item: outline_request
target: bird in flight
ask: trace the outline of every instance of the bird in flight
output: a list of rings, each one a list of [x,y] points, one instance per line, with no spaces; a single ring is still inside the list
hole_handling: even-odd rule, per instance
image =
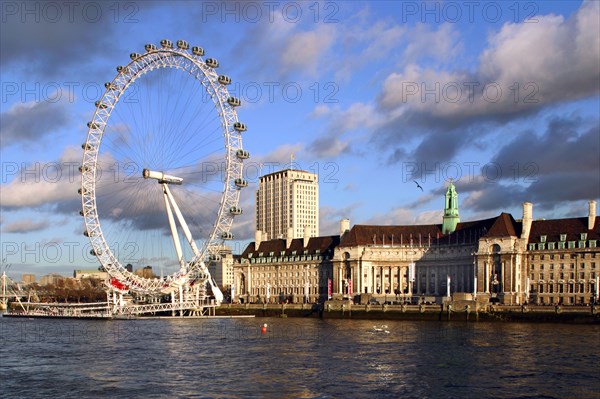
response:
[[[422,192],[423,191],[424,191],[422,187],[423,186],[420,186],[418,182],[415,180],[413,180],[417,187],[418,188],[420,188]]]

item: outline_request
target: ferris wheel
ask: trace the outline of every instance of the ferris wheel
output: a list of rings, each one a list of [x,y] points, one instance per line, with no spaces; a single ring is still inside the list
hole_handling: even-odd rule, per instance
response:
[[[243,162],[250,156],[242,146],[242,133],[246,131],[246,125],[238,120],[236,109],[242,102],[229,94],[226,86],[232,82],[228,76],[217,74],[218,60],[204,57],[203,47],[192,47],[185,41],[162,40],[159,47],[148,43],[143,53],[130,53],[130,63],[117,67],[116,77],[105,85],[106,90],[95,106],[95,111],[88,125],[87,140],[83,145],[82,182],[80,191],[85,228],[84,235],[89,237],[92,251],[110,277],[111,288],[119,291],[150,295],[189,291],[191,286],[210,286],[217,302],[222,301],[222,294],[209,273],[205,262],[218,259],[225,242],[234,238],[230,230],[234,218],[243,212],[238,206],[240,190],[248,185],[243,176]],[[132,271],[134,266],[143,273]]]

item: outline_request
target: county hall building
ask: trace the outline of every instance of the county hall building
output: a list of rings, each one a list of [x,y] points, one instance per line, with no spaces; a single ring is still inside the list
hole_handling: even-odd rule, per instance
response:
[[[331,299],[348,299],[357,303],[366,301],[411,303],[426,302],[439,303],[454,299],[517,305],[529,303],[540,304],[587,304],[597,301],[600,269],[598,242],[600,238],[600,218],[596,216],[596,201],[590,201],[587,217],[547,220],[533,220],[533,204],[524,202],[522,217],[516,221],[511,214],[503,213],[493,218],[464,222],[460,221],[457,195],[454,185],[450,182],[445,198],[444,214],[440,224],[418,225],[351,225],[347,219],[340,222],[340,235],[311,237],[311,227],[306,226],[302,239],[293,237],[297,227],[289,228],[287,237],[270,239],[260,231],[256,231],[256,240],[248,245],[234,266],[234,278],[237,289],[236,300],[244,302],[316,302]]]

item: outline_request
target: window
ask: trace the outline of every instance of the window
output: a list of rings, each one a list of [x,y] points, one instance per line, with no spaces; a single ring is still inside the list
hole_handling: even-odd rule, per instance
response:
[[[540,241],[541,243],[545,243],[546,241],[547,236],[545,235],[541,235],[540,237]]]
[[[530,243],[529,246],[529,250],[531,251],[535,250],[535,245],[534,243]]]
[[[566,234],[560,234],[560,241],[562,242],[566,241]]]
[[[581,233],[580,236],[580,241],[581,239],[583,241],[587,239],[587,233]]]
[[[548,249],[550,250],[554,250],[555,248],[555,244],[554,242],[550,242],[549,244],[548,242]],[[551,256],[551,258],[552,260],[554,256],[553,254],[549,256]]]

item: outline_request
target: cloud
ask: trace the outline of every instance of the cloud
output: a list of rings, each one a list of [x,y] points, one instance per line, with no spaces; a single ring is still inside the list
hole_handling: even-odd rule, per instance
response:
[[[358,203],[354,203],[342,208],[337,208],[329,206],[320,206],[319,210],[320,234],[321,236],[336,235],[340,233],[340,221],[343,219],[350,219],[352,225],[353,221],[354,215],[354,210],[358,208],[361,205]]]
[[[343,154],[356,154],[358,151],[352,148],[352,138],[348,137],[347,133],[372,129],[380,125],[381,119],[373,105],[361,103],[356,103],[351,105],[348,109],[342,110],[338,108],[326,108],[322,106],[315,107],[312,114],[313,117],[327,117],[328,121],[326,131],[307,145],[307,150],[310,154],[318,159],[332,159]]]
[[[391,161],[399,161],[399,155],[404,156],[414,151],[414,157],[438,157],[441,161],[449,159],[476,137],[491,131],[490,127],[502,125],[517,118],[534,114],[548,106],[591,97],[600,93],[600,39],[597,34],[600,29],[598,18],[600,2],[586,2],[568,19],[553,15],[539,16],[537,23],[508,23],[488,38],[488,47],[479,55],[479,64],[474,71],[437,69],[412,62],[399,71],[390,73],[385,80],[377,101],[377,110],[386,120],[381,127],[373,131],[374,141],[386,148],[391,148]]]
[[[118,56],[122,42],[117,26],[134,29],[141,20],[151,16],[148,12],[161,4],[157,2],[134,2],[116,5],[111,3],[87,2],[55,2],[48,4],[41,2],[7,4],[3,9],[3,20],[0,26],[0,65],[4,71],[19,64],[21,70],[29,76],[35,76],[46,79],[69,75],[71,80],[79,78],[81,71],[88,77],[91,71],[104,67],[98,67],[98,56]]]
[[[2,229],[3,233],[27,233],[46,229],[50,224],[47,220],[35,222],[31,219],[25,219],[12,222],[4,225]]]
[[[524,131],[497,152],[492,161],[500,165],[503,170],[508,171],[520,164],[521,171],[517,176],[530,182],[534,182],[542,176],[556,173],[585,174],[589,172],[593,175],[600,176],[600,127],[597,119],[593,121],[586,121],[575,115],[556,116],[549,120],[546,131],[539,134],[531,130]],[[512,174],[503,174],[505,179],[512,179],[516,176]]]
[[[77,190],[81,181],[75,165],[81,164],[81,150],[74,147],[68,147],[63,153],[58,161],[45,164],[38,163],[27,166],[27,173],[20,171],[12,181],[1,186],[0,195],[1,209],[10,209],[33,208],[45,206],[54,206],[67,203],[71,205],[78,200]],[[52,169],[53,173],[47,172]]]
[[[4,148],[12,145],[23,144],[23,143],[30,144],[41,141],[48,135],[65,126],[69,121],[68,110],[68,106],[66,102],[36,102],[32,101],[27,103],[16,103],[0,115],[2,122],[0,130],[0,148]]]
[[[315,76],[324,65],[323,56],[331,46],[335,39],[335,31],[332,26],[326,25],[321,25],[312,31],[305,31],[296,33],[288,37],[284,48],[280,57],[280,68],[283,75],[302,72]]]
[[[422,23],[417,23],[415,27],[407,32],[408,36],[408,43],[404,51],[402,58],[407,62],[411,63],[424,58],[428,58],[436,60],[446,60],[462,52],[462,45],[459,40],[459,35],[454,29],[453,25],[448,23],[441,24],[437,31],[429,25]]]
[[[419,213],[415,213],[412,209],[404,207],[397,207],[383,213],[378,213],[363,222],[359,222],[359,224],[382,225],[404,225],[427,224],[436,224],[441,223],[442,219],[441,216],[443,212],[441,210],[427,211]]]
[[[520,205],[524,201],[534,202],[542,209],[551,209],[571,201],[583,201],[600,197],[600,129],[597,119],[587,120],[575,115],[552,117],[543,132],[526,130],[498,150],[491,160],[490,165],[495,165],[493,174],[496,178],[490,178],[482,173],[472,180],[462,179],[456,183],[458,193],[468,193],[460,205],[472,211],[488,211]]]

